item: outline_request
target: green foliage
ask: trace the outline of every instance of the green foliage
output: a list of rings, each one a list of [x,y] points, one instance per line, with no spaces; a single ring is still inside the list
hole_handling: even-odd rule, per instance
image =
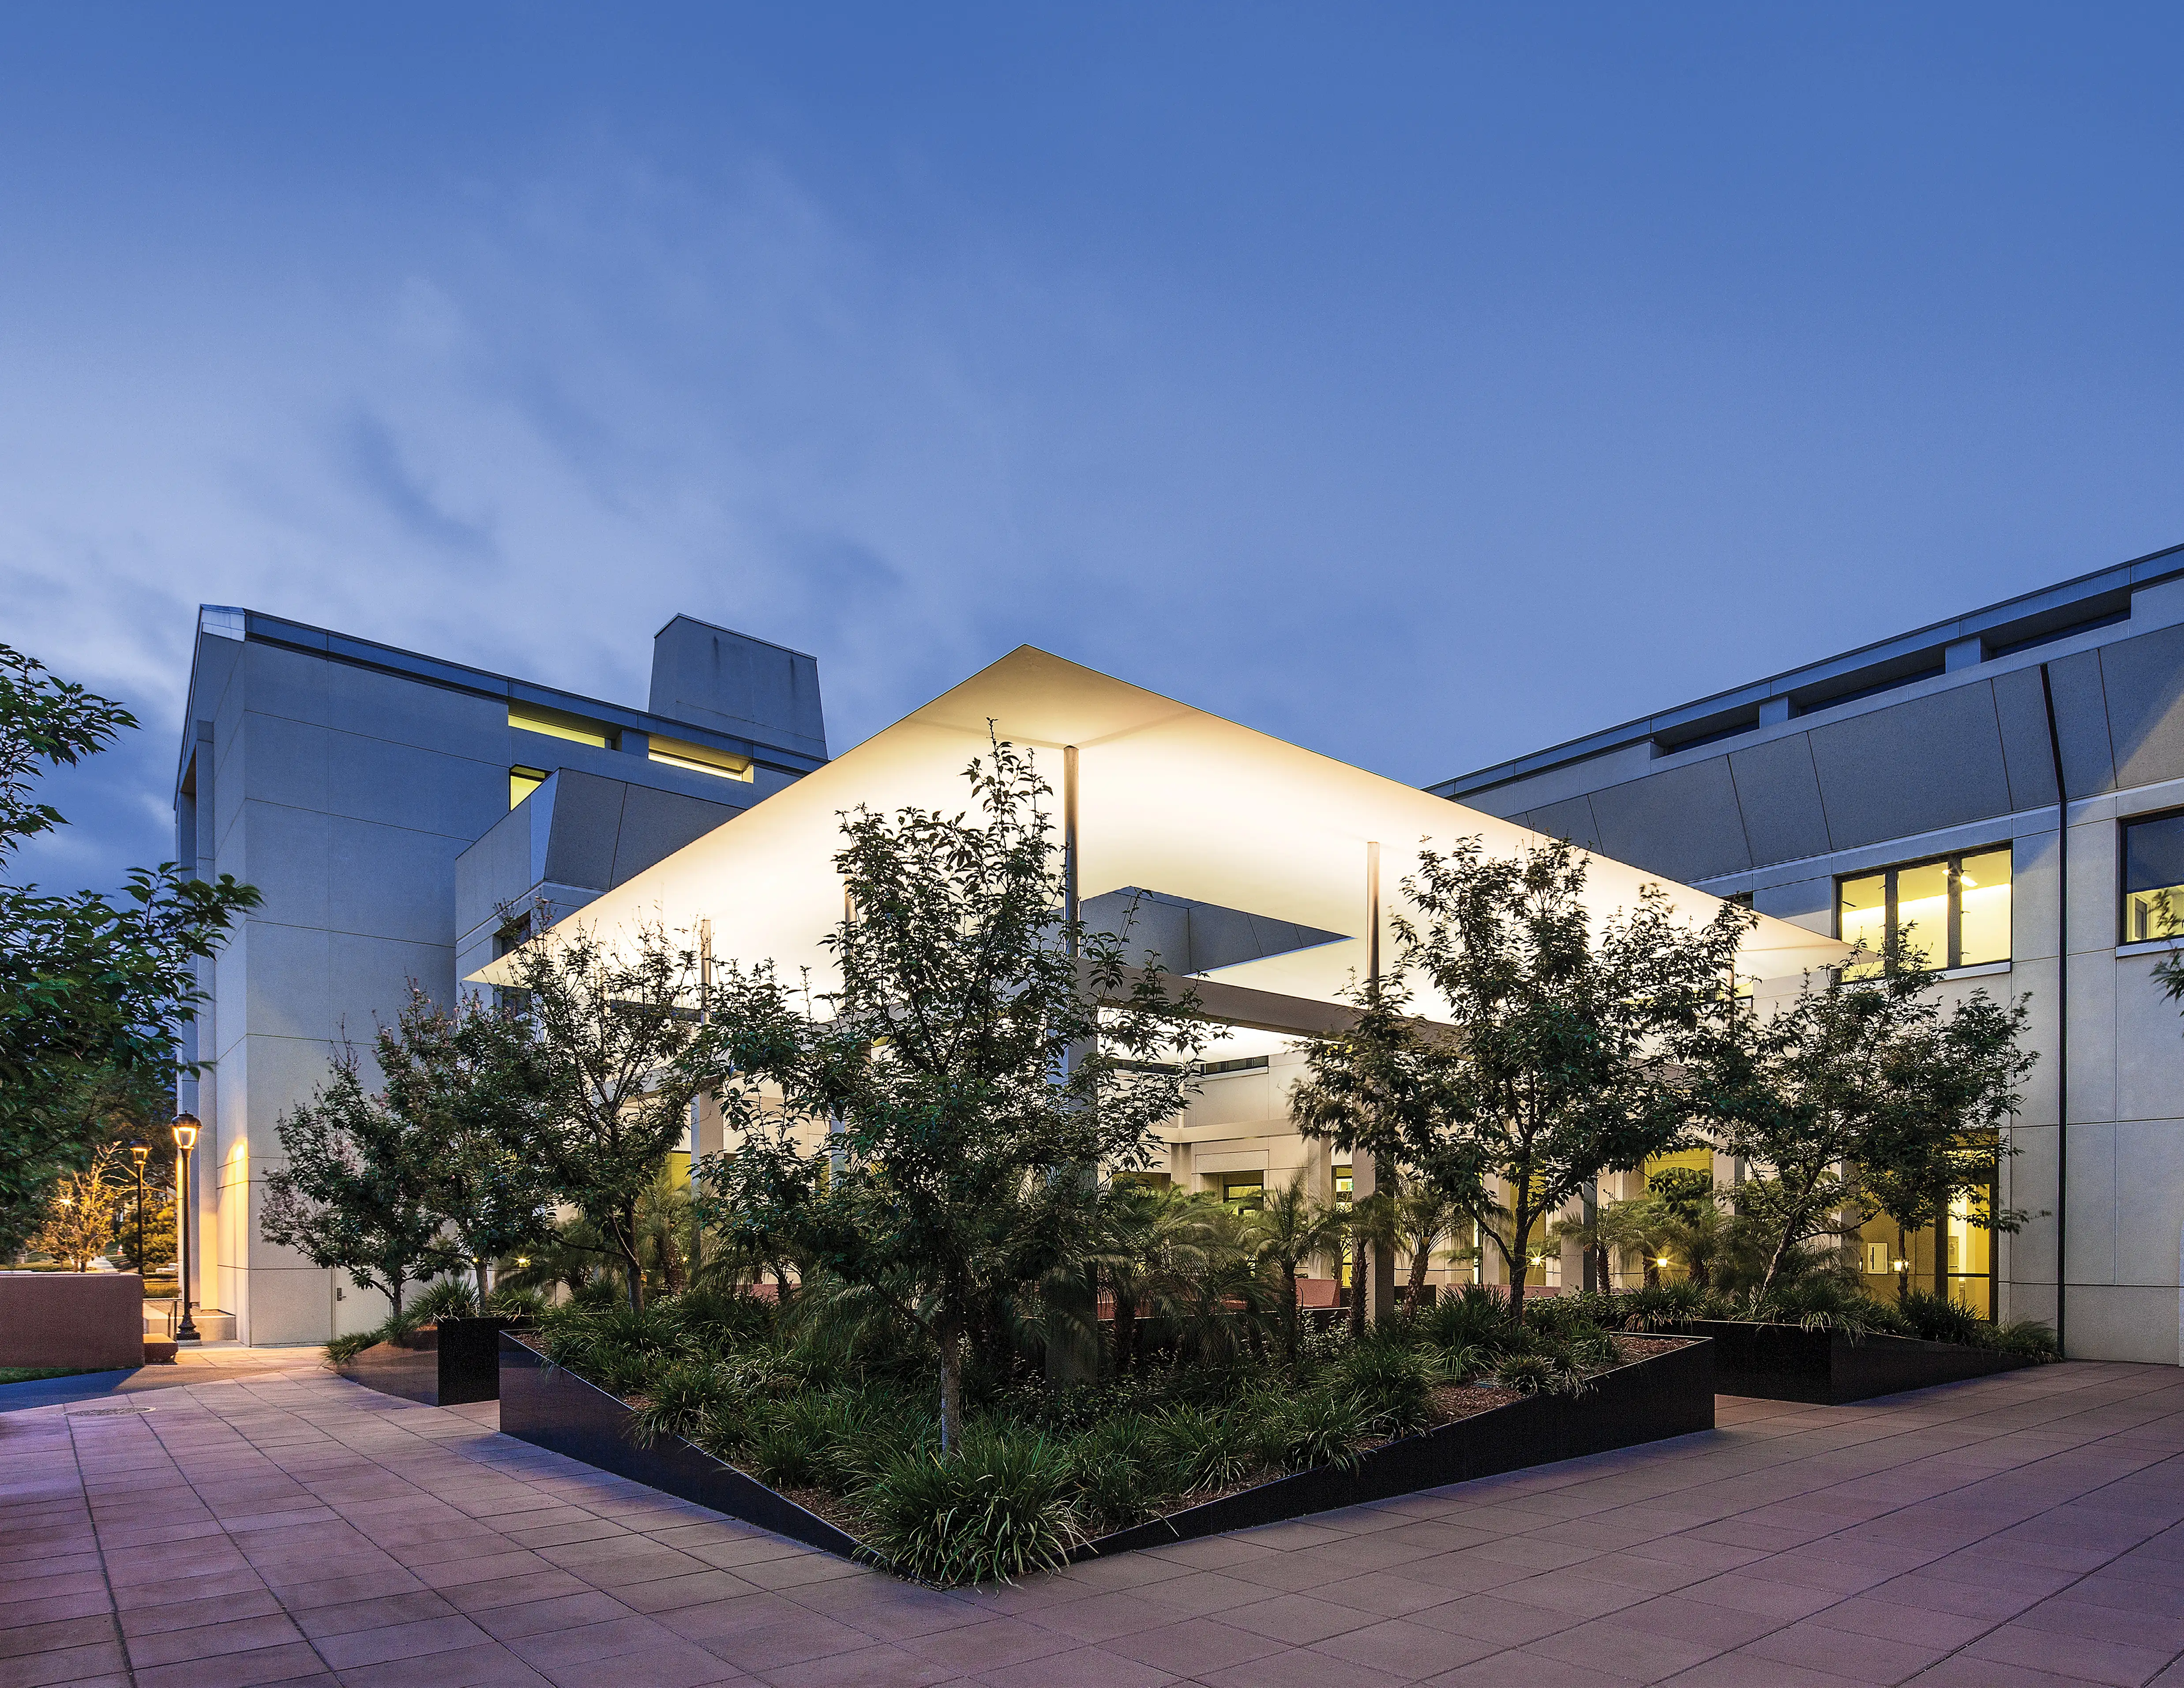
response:
[[[1261,1444],[1268,1463],[1294,1472],[1329,1465],[1346,1470],[1356,1468],[1364,1446],[1384,1426],[1384,1418],[1356,1393],[1328,1385],[1277,1402],[1268,1418]]]
[[[961,1428],[966,1345],[975,1366],[998,1367],[1039,1290],[1088,1260],[1097,1217],[1095,1167],[1144,1164],[1155,1127],[1177,1112],[1191,1083],[1186,1058],[1200,1044],[1190,993],[1127,966],[1122,940],[1053,921],[1064,894],[1045,786],[1028,755],[999,740],[967,771],[978,818],[909,808],[890,817],[861,809],[846,816],[838,866],[854,913],[825,940],[839,964],[839,988],[815,1001],[757,957],[722,970],[711,999],[710,1021],[686,1067],[718,1076],[734,1153],[708,1159],[703,1174],[706,1220],[733,1245],[754,1250],[783,1241],[809,1268],[883,1300],[937,1357],[944,1444],[952,1447]]]
[[[451,1014],[413,984],[409,1002],[392,1030],[382,1028],[375,1041],[385,1109],[408,1128],[407,1153],[426,1170],[422,1206],[438,1225],[428,1264],[440,1272],[471,1271],[482,1301],[491,1262],[547,1240],[557,1194],[547,1180],[539,1150],[540,1118],[546,1087],[547,1055],[523,1016],[468,998]]]
[[[1119,1530],[1143,1521],[1166,1495],[1155,1474],[1162,1457],[1155,1445],[1150,1419],[1141,1412],[1124,1412],[1082,1428],[1067,1443],[1076,1508],[1085,1524],[1100,1534]]]
[[[1084,1537],[1072,1501],[1072,1462],[1066,1453],[1043,1438],[983,1433],[967,1436],[959,1451],[950,1453],[918,1450],[891,1461],[866,1493],[871,1522],[865,1539],[876,1556],[901,1574],[940,1587],[1005,1580],[1060,1567]]]
[[[1436,1380],[1432,1365],[1418,1351],[1388,1336],[1375,1336],[1355,1345],[1328,1373],[1328,1387],[1337,1394],[1352,1398],[1372,1423],[1393,1434],[1407,1434],[1423,1427],[1429,1420],[1430,1392]]]
[[[1757,1288],[1769,1292],[1797,1253],[1852,1231],[1878,1212],[1915,1229],[1956,1204],[1981,1227],[2014,1231],[2024,1214],[1988,1206],[1997,1159],[2017,1153],[2008,1132],[2032,1056],[2017,1047],[2028,1016],[2024,999],[2005,1007],[1978,991],[1943,1015],[1933,973],[1899,933],[1874,962],[1877,976],[1808,981],[1795,1000],[1769,1012],[1746,998],[1718,1000],[1703,1033],[1685,1040],[1685,1067],[1711,1103],[1710,1127],[1723,1150],[1770,1170],[1739,1185],[1735,1196],[1742,1224],[1767,1240]]]
[[[234,916],[259,903],[259,893],[226,875],[208,883],[168,864],[130,872],[125,890],[115,900],[92,891],[57,896],[28,885],[0,883],[0,1257],[12,1257],[38,1225],[48,1196],[60,1178],[86,1170],[100,1147],[171,1118],[176,1080],[197,1070],[176,1058],[177,1040],[203,998],[197,982],[197,964],[216,953]],[[23,840],[65,824],[58,810],[36,795],[46,777],[104,749],[136,721],[121,705],[54,677],[33,658],[0,644],[0,867]]]
[[[1234,1409],[1178,1403],[1151,1419],[1146,1437],[1151,1457],[1171,1493],[1217,1492],[1234,1486],[1256,1468],[1261,1457],[1260,1440],[1255,1434],[1251,1414]]]
[[[346,1045],[334,1060],[329,1077],[311,1098],[282,1112],[276,1124],[286,1162],[267,1173],[259,1227],[266,1240],[295,1249],[317,1267],[345,1269],[355,1282],[385,1294],[399,1316],[407,1284],[428,1272],[437,1254],[440,1222],[426,1206],[433,1176],[424,1138],[408,1120],[364,1089],[359,1056]]]
[[[1462,1284],[1416,1316],[1418,1327],[1427,1340],[1445,1350],[1472,1349],[1493,1350],[1500,1346],[1509,1320],[1506,1300],[1494,1290],[1480,1284]]]
[[[1395,917],[1402,951],[1392,978],[1367,981],[1353,996],[1358,1018],[1350,1032],[1311,1048],[1311,1078],[1292,1094],[1292,1114],[1301,1131],[1373,1156],[1440,1192],[1457,1212],[1474,1217],[1510,1269],[1512,1318],[1524,1318],[1524,1281],[1536,1230],[1611,1167],[1635,1165],[1682,1142],[1706,1117],[1706,1098],[1663,1052],[1702,1023],[1754,916],[1725,904],[1702,927],[1679,919],[1661,886],[1642,887],[1637,908],[1596,922],[1583,899],[1588,859],[1566,843],[1550,842],[1513,860],[1493,855],[1474,838],[1443,854],[1429,849],[1402,889],[1408,910]],[[1407,1004],[1414,977],[1447,1006],[1448,1026],[1431,1028],[1412,1017]],[[1492,1223],[1495,1186],[1508,1192],[1507,1219]]]
[[[1547,1351],[1514,1354],[1502,1361],[1496,1373],[1498,1382],[1520,1395],[1554,1394],[1574,1396],[1585,1391],[1584,1376],[1562,1356]]]
[[[691,1061],[697,1032],[698,957],[695,950],[657,926],[644,928],[616,945],[576,921],[532,939],[510,956],[515,984],[523,992],[523,1016],[536,1040],[534,1165],[546,1187],[581,1211],[604,1251],[621,1267],[626,1295],[632,1307],[644,1298],[646,1242],[657,1245],[656,1228],[645,1223],[665,1160],[686,1134],[690,1100],[705,1084],[707,1074]]]
[[[1914,1290],[1900,1297],[1897,1310],[1908,1329],[1907,1334],[1922,1340],[1971,1345],[1979,1343],[1989,1326],[1968,1307],[1927,1291]]]

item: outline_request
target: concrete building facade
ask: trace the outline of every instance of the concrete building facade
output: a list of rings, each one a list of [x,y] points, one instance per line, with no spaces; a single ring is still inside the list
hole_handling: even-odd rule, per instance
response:
[[[178,861],[200,876],[230,872],[265,895],[199,978],[207,998],[184,1055],[211,1063],[179,1099],[204,1125],[195,1160],[193,1290],[208,1336],[231,1334],[254,1344],[312,1343],[380,1321],[380,1301],[258,1236],[258,1206],[265,1172],[279,1161],[278,1117],[320,1084],[343,1039],[366,1053],[377,1023],[393,1022],[414,981],[443,1004],[507,928],[566,913],[822,765],[827,756],[816,663],[809,656],[681,616],[655,636],[649,707],[635,710],[240,609],[201,610],[175,789]]]
[[[2184,1349],[2184,1024],[2151,977],[2184,912],[2184,548],[2172,549],[1433,786],[1438,794],[1828,934],[1850,939],[1907,922],[1947,974],[1946,992],[2028,997],[2036,1064],[1998,1181],[2001,1201],[2031,1214],[2021,1233],[1994,1238],[1953,1221],[1947,1234],[1902,1239],[1869,1227],[1867,1269],[1884,1285],[1906,1250],[1913,1277],[1997,1316],[2057,1323],[2073,1357],[2180,1363]]]

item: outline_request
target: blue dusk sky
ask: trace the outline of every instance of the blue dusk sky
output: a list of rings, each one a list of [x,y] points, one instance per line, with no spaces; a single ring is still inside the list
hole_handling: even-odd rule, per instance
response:
[[[237,604],[626,702],[643,702],[652,632],[680,610],[816,654],[838,751],[1025,641],[1408,782],[1426,783],[2184,539],[2184,123],[2175,86],[2184,16],[2175,6],[1664,6],[156,4],[25,0],[0,14],[0,638],[133,706],[146,730],[53,790],[77,826],[19,864],[54,887],[113,883],[125,864],[171,854],[169,793],[197,604]]]

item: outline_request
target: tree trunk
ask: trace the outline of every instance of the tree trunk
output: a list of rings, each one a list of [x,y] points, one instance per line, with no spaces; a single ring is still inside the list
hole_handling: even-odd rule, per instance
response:
[[[1528,1211],[1526,1204],[1520,1201],[1513,1217],[1512,1246],[1507,1254],[1511,1274],[1510,1311],[1513,1325],[1522,1329],[1526,1284],[1529,1267],[1529,1241],[1535,1216]]]
[[[1423,1304],[1423,1293],[1428,1272],[1430,1267],[1433,1239],[1421,1236],[1412,1256],[1408,1284],[1410,1308],[1413,1316],[1417,1314]]]
[[[406,1279],[400,1272],[389,1273],[393,1318],[398,1322],[402,1315],[403,1290]],[[183,1294],[188,1293],[186,1285]]]
[[[1597,1287],[1603,1293],[1612,1293],[1613,1279],[1609,1250],[1603,1245],[1596,1244],[1592,1251],[1595,1259],[1595,1273]]]
[[[1117,1288],[1114,1291],[1113,1371],[1118,1378],[1130,1368],[1134,1362],[1136,1340],[1136,1299]]]
[[[961,1384],[962,1362],[961,1331],[952,1320],[942,1325],[939,1340],[941,1360],[941,1449],[944,1455],[956,1451],[961,1439]]]
[[[1351,1277],[1349,1324],[1353,1340],[1362,1340],[1365,1333],[1366,1318],[1365,1303],[1369,1270],[1367,1256],[1367,1242],[1361,1232],[1353,1235]]]
[[[1295,1262],[1285,1260],[1282,1264],[1284,1278],[1284,1343],[1285,1361],[1293,1364],[1297,1357],[1299,1320],[1298,1291]]]
[[[489,1262],[482,1256],[473,1261],[476,1287],[476,1312],[482,1316],[486,1313],[490,1290],[488,1279]]]

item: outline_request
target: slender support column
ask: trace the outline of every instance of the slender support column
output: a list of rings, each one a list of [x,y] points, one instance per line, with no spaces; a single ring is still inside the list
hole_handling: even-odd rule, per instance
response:
[[[1079,755],[1078,747],[1071,745],[1063,748],[1063,868],[1064,917],[1068,955],[1073,959],[1079,953],[1076,928],[1079,911],[1078,847],[1078,782]]]
[[[690,1103],[688,1127],[689,1184],[692,1210],[689,1259],[693,1273],[702,1262],[703,1227],[697,1206],[700,1193],[700,1178],[702,1096],[694,1095]],[[711,961],[710,918],[701,918],[699,929],[699,1023],[701,1032],[709,1021]]]
[[[1081,1283],[1079,1305],[1061,1311],[1065,1314],[1049,1331],[1045,1370],[1050,1381],[1065,1384],[1097,1378],[1100,1364],[1095,1274],[1087,1271]],[[1062,751],[1062,889],[1066,951],[1073,962],[1080,957],[1081,949],[1077,927],[1080,917],[1079,852],[1079,753],[1077,746],[1065,745]],[[1064,1082],[1074,1075],[1095,1047],[1087,1041],[1070,1044],[1061,1051]],[[1056,1167],[1055,1177],[1078,1180],[1089,1188],[1098,1178],[1099,1168],[1081,1164]]]
[[[1392,1249],[1383,1244],[1369,1249],[1369,1267],[1354,1292],[1362,1296],[1366,1318],[1376,1323],[1390,1316],[1395,1309],[1395,1261]],[[1378,841],[1368,841],[1366,847],[1367,969],[1369,982],[1377,986],[1382,976],[1382,911],[1380,889],[1381,846]],[[1377,1194],[1396,1195],[1398,1184],[1397,1169],[1391,1166],[1383,1173],[1370,1153],[1357,1152],[1352,1156],[1353,1202]]]

